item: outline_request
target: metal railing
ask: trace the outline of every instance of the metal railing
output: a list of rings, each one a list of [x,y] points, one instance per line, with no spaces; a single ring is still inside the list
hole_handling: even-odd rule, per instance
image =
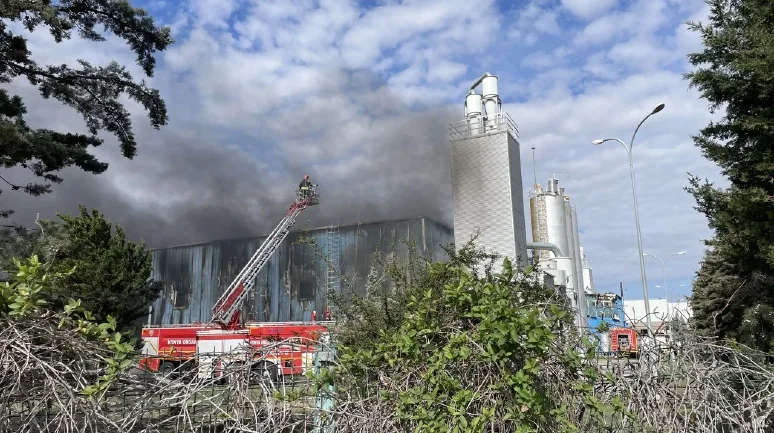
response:
[[[451,140],[457,140],[490,133],[504,131],[509,131],[516,139],[520,135],[516,124],[507,112],[503,111],[494,115],[473,117],[450,123],[449,130],[449,135]]]
[[[194,322],[186,324],[146,324],[142,326],[146,329],[167,328],[185,328],[198,327],[203,328],[207,327],[207,323],[199,322]],[[212,328],[219,328],[219,325],[213,324],[209,326]]]
[[[306,194],[300,189],[296,191],[296,203],[300,203],[305,200],[310,198],[308,205],[314,205],[319,204],[320,190],[318,185],[314,184],[310,188]]]
[[[270,322],[246,322],[243,327],[266,327],[289,326],[300,326],[313,325],[330,326],[335,324],[335,321],[331,320],[317,320],[313,321],[292,321]],[[207,327],[207,323],[199,322],[193,322],[188,324],[172,324],[150,325],[146,324],[142,327],[148,329],[169,328],[185,328],[198,327],[203,328]],[[208,328],[217,329],[221,329],[220,325],[210,324]]]
[[[316,325],[327,326],[334,325],[336,321],[330,320],[316,320],[312,321],[293,321],[271,322],[249,322],[245,324],[245,327],[265,327],[288,326],[299,326]]]

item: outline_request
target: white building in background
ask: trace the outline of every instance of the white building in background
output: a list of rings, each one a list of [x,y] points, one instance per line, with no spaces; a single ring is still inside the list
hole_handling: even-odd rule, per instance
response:
[[[692,311],[687,300],[667,303],[666,298],[650,298],[649,302],[651,313],[651,320],[654,324],[658,322],[665,322],[674,319],[685,321],[692,316]],[[644,300],[624,300],[623,304],[624,312],[627,322],[644,322],[646,315]]]
[[[496,76],[486,73],[472,84],[465,100],[465,119],[451,124],[450,131],[452,190],[455,245],[459,248],[470,241],[472,236],[478,232],[474,244],[487,250],[509,258],[521,267],[527,266],[526,233],[523,202],[520,150],[517,127],[508,114],[502,109],[498,91],[498,80]],[[500,271],[500,262],[493,268],[494,273]],[[477,93],[476,89],[480,84],[482,93]]]

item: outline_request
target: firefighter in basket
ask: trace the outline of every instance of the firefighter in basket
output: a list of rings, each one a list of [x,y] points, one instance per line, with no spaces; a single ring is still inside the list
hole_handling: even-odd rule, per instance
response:
[[[298,196],[300,201],[306,200],[312,193],[312,188],[313,186],[309,179],[309,175],[305,173],[303,180],[300,182],[299,187]]]

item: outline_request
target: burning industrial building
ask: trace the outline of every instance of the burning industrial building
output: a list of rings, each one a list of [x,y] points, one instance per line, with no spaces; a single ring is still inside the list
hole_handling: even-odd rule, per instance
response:
[[[410,244],[414,245],[417,252],[432,260],[442,260],[447,256],[443,247],[453,242],[453,233],[451,228],[437,221],[422,216],[404,219],[341,225],[335,222],[325,228],[299,228],[289,233],[256,277],[254,288],[247,295],[242,307],[242,317],[248,321],[270,322],[293,321],[310,321],[313,311],[321,314],[327,307],[327,292],[350,288],[362,294],[376,254],[394,254],[398,260],[407,258]],[[153,278],[164,282],[165,287],[161,296],[152,306],[149,319],[150,325],[185,324],[200,322],[208,323],[212,316],[211,309],[265,240],[264,236],[225,240],[153,250]]]
[[[523,268],[527,263],[527,249],[551,249],[539,254],[540,269],[554,285],[565,288],[579,312],[579,326],[585,313],[584,273],[590,277],[590,268],[584,272],[582,253],[578,236],[576,211],[556,179],[550,179],[547,192],[539,186],[531,200],[533,242],[527,242],[517,125],[502,108],[496,76],[486,73],[472,83],[465,98],[464,119],[450,124],[449,136],[454,229],[436,220],[424,217],[343,225],[335,223],[327,227],[290,231],[300,210],[292,207],[274,231],[266,236],[226,240],[153,250],[153,278],[164,282],[165,288],[150,310],[147,324],[151,326],[217,322],[226,327],[235,326],[238,321],[259,322],[309,321],[329,307],[327,293],[348,289],[364,295],[367,278],[372,269],[374,254],[394,254],[397,259],[407,259],[408,243],[413,243],[421,255],[434,261],[446,258],[445,246],[455,243],[458,247],[474,237],[476,246],[509,258]]]

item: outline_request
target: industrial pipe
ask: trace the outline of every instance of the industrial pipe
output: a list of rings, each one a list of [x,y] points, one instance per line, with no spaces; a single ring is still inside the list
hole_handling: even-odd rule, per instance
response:
[[[556,245],[552,243],[544,242],[527,242],[526,247],[527,249],[548,250],[554,253],[555,257],[569,257],[564,255],[560,248]]]
[[[487,72],[486,72],[473,83],[470,87],[470,91],[472,91],[487,77],[491,76],[493,75]]]

